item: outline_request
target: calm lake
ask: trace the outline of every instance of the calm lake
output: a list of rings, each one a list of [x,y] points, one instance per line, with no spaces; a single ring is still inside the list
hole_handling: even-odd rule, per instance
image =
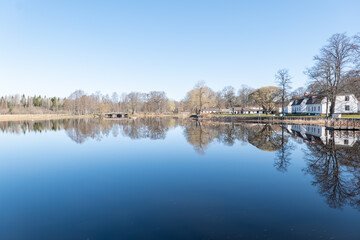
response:
[[[70,120],[15,122],[0,122],[0,239],[8,240],[73,239],[87,240],[118,239],[282,239],[360,239],[360,132],[328,132],[322,127],[313,126],[249,124],[210,122],[198,122],[186,119],[162,118],[149,118],[130,120]]]

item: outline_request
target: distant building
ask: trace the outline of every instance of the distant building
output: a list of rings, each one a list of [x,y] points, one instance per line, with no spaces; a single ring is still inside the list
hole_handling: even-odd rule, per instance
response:
[[[217,108],[212,107],[212,108],[203,109],[201,112],[202,113],[210,113],[214,114],[215,113],[219,114],[222,113],[227,114],[231,114],[233,111],[231,109]]]
[[[239,107],[234,107],[230,109],[216,108],[212,107],[212,108],[203,109],[201,112],[201,113],[220,114],[263,114],[264,112],[261,107],[257,107],[255,106],[253,107],[245,107],[247,108]]]
[[[241,107],[237,109],[236,113],[239,114],[263,114],[264,112],[261,107],[256,107],[256,106],[254,107],[249,107],[241,108]]]

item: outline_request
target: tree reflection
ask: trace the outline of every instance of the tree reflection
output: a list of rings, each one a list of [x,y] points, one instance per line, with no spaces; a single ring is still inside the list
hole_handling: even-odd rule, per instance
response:
[[[264,151],[268,151],[271,152],[279,150],[281,147],[281,137],[278,133],[279,129],[275,129],[275,126],[273,126],[269,124],[264,124],[266,125],[257,125],[253,127],[251,133],[248,138],[249,143],[250,143],[259,149]]]
[[[24,134],[28,132],[40,132],[64,130],[69,138],[75,142],[81,144],[85,142],[89,139],[93,139],[100,141],[103,137],[107,137],[111,134],[115,137],[120,134],[127,137],[134,139],[148,138],[153,140],[160,139],[165,139],[167,131],[171,128],[175,127],[180,124],[183,120],[171,118],[142,118],[138,119],[105,120],[97,119],[69,119],[55,120],[33,121],[20,121],[0,122],[0,130],[7,133]]]
[[[184,135],[188,142],[193,145],[196,152],[202,155],[204,154],[208,147],[214,140],[228,146],[233,146],[237,141],[242,144],[250,143],[259,149],[263,151],[276,152],[276,156],[274,166],[280,171],[285,172],[290,162],[290,156],[293,149],[293,145],[289,143],[289,139],[290,135],[285,131],[283,127],[266,124],[265,125],[251,124],[220,123],[218,122],[203,122],[193,121],[185,126]]]
[[[291,153],[294,149],[294,145],[290,142],[289,141],[290,135],[286,133],[284,126],[281,127],[280,149],[278,151],[277,149],[274,165],[277,170],[281,172],[286,172],[291,160]]]
[[[318,140],[314,143],[308,143],[306,151],[307,168],[305,170],[306,174],[311,174],[314,178],[312,185],[317,186],[320,194],[325,197],[329,206],[333,208],[342,208],[346,205],[350,205],[360,210],[360,144],[358,140],[353,147],[336,146],[334,138],[334,132],[331,132],[329,138],[325,143]]]
[[[120,135],[134,139],[165,139],[168,131],[177,126],[184,126],[184,135],[188,143],[192,145],[197,153],[204,155],[211,143],[218,142],[228,146],[233,146],[237,144],[250,144],[261,150],[275,153],[274,167],[281,172],[286,172],[291,160],[291,154],[294,149],[293,142],[305,143],[305,158],[307,166],[304,171],[314,177],[312,184],[317,187],[320,194],[325,197],[329,206],[333,208],[342,208],[346,205],[350,205],[360,210],[360,149],[359,134],[352,132],[330,132],[319,126],[281,126],[265,124],[252,124],[197,121],[171,118],[155,118],[148,118],[112,120],[88,119],[70,119],[43,121],[24,121],[0,122],[0,131],[7,133],[24,134],[28,132],[42,132],[63,130],[72,141],[81,144],[90,139],[99,141],[103,138],[111,135],[115,137]],[[296,141],[289,141],[292,133]]]
[[[216,135],[216,131],[214,126],[203,126],[203,124],[198,121],[193,121],[185,126],[184,133],[184,135],[186,139],[194,148],[196,152],[202,155],[205,154],[205,151],[210,143],[215,139]]]

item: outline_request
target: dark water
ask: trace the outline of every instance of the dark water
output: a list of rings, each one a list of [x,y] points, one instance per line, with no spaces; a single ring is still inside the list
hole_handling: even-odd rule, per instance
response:
[[[10,240],[15,239],[81,239],[85,240],[106,239],[332,239],[360,239],[360,136],[353,132],[328,132],[319,127],[218,123],[201,123],[186,119],[146,119],[106,121],[94,120],[72,120],[29,122],[0,122],[0,239]]]

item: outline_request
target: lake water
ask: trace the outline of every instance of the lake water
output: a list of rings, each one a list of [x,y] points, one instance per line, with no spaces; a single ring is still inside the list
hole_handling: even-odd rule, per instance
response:
[[[360,134],[353,132],[328,132],[323,127],[206,122],[200,123],[191,120],[167,118],[129,120],[68,120],[31,122],[0,122],[0,238],[5,240],[76,239],[86,240],[107,239],[285,239],[360,239]]]

